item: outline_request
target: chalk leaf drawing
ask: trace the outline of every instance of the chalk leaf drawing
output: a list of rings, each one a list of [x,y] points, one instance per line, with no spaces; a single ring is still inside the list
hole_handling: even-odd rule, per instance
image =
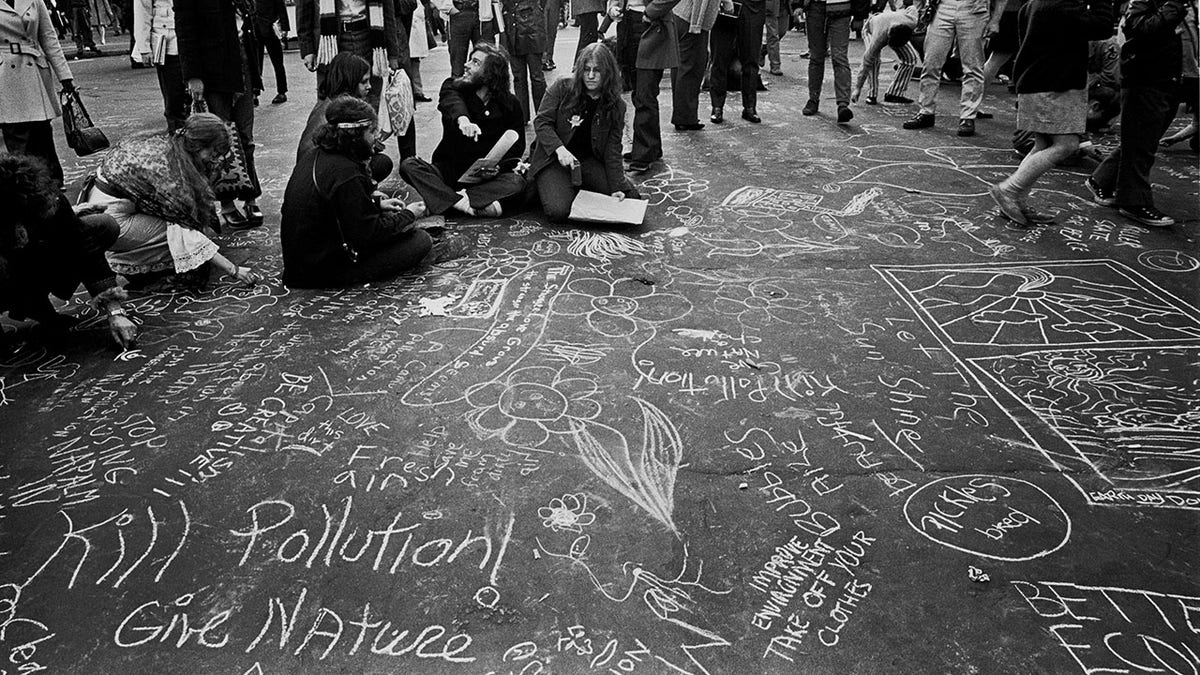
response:
[[[622,433],[611,427],[594,421],[572,420],[571,438],[574,442],[585,465],[599,478],[643,509],[673,532],[678,532],[673,520],[673,495],[677,472],[682,460],[682,443],[676,427],[662,411],[642,399],[632,398],[642,411],[643,423],[641,450],[636,459],[631,453],[628,441]]]
[[[562,496],[551,499],[548,506],[539,508],[538,515],[542,520],[543,526],[555,532],[566,532],[583,533],[583,527],[590,525],[596,521],[595,513],[589,512],[586,495],[580,494],[567,493]]]
[[[744,327],[763,328],[777,323],[796,324],[807,324],[812,322],[812,318],[807,311],[811,303],[793,295],[780,283],[773,280],[759,280],[746,285],[722,285],[714,302],[714,309],[719,316],[733,316]]]
[[[593,399],[598,389],[593,381],[581,378],[563,378],[558,370],[543,366],[533,366],[514,370],[501,380],[477,384],[468,388],[465,398],[473,410],[466,415],[470,428],[481,438],[499,438],[507,444],[520,447],[541,447],[554,434],[572,434],[579,423],[596,418],[600,411],[600,405]]]
[[[565,316],[584,316],[592,330],[609,337],[629,336],[637,330],[639,322],[658,324],[683,317],[692,310],[691,302],[684,297],[676,294],[656,292],[655,287],[632,279],[623,279],[612,282],[595,278],[586,278],[569,281],[565,292],[554,299],[553,312]]]

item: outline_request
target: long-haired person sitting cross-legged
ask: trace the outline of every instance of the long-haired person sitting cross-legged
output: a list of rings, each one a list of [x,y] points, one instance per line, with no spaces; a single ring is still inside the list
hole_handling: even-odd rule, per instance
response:
[[[135,135],[127,138],[110,150],[93,175],[85,192],[87,202],[104,208],[118,223],[121,233],[106,255],[113,270],[130,278],[162,272],[188,273],[194,271],[200,285],[206,281],[209,261],[220,271],[245,283],[254,284],[259,278],[251,269],[234,264],[218,252],[218,247],[204,231],[219,229],[209,177],[230,149],[230,134],[224,122],[213,113],[192,114],[177,132]]]
[[[104,257],[104,250],[116,240],[119,227],[111,217],[82,206],[78,214],[61,193],[48,165],[41,158],[0,152],[0,265],[0,312],[8,311],[11,318],[17,320],[32,319],[51,330],[66,328],[72,320],[58,314],[49,299],[50,293],[64,300],[71,297],[81,282],[93,297],[97,308],[106,314],[112,338],[123,348],[132,347],[138,330],[125,314],[121,301],[126,297]],[[5,334],[0,333],[0,352],[4,351]]]
[[[429,213],[438,215],[452,208],[469,215],[500,216],[505,209],[510,210],[520,205],[526,182],[524,178],[513,171],[525,148],[523,115],[519,102],[510,91],[511,78],[506,54],[499,48],[481,42],[471,54],[463,77],[447,79],[442,85],[439,102],[443,128],[442,139],[432,154],[432,163],[416,158],[402,160],[400,167],[402,177],[422,195]],[[502,139],[512,144],[502,155],[499,167],[485,172],[482,182],[467,184],[458,180],[476,161],[490,154]]]
[[[345,95],[332,101],[325,112],[326,123],[314,134],[315,148],[305,153],[297,163],[286,188],[282,210],[281,239],[284,264],[283,281],[286,286],[302,288],[335,288],[389,278],[418,265],[431,249],[431,239],[425,231],[415,228],[415,221],[425,210],[420,201],[406,206],[400,200],[374,195],[374,185],[367,166],[379,133],[377,115],[368,103]]]
[[[619,198],[640,197],[624,173],[621,153],[626,107],[621,98],[621,81],[617,62],[609,49],[599,42],[583,47],[576,63],[573,76],[559,79],[548,90],[534,120],[536,138],[530,154],[528,177],[535,182],[542,208],[552,222],[568,220],[573,200],[580,189],[612,195]]]

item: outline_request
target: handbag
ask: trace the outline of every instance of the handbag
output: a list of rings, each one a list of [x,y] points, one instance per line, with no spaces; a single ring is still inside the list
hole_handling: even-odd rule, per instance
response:
[[[399,137],[405,136],[412,121],[415,108],[411,83],[406,72],[402,70],[396,70],[390,77],[381,94],[378,115],[381,131],[389,131]]]
[[[74,150],[79,157],[86,156],[110,147],[110,143],[103,131],[95,127],[83,104],[82,100],[77,90],[61,91],[59,95],[63,113],[64,128],[68,146]]]
[[[229,151],[216,160],[220,163],[220,168],[210,182],[214,194],[222,201],[238,198],[251,198],[256,196],[253,181],[250,177],[244,152],[237,129],[231,122],[224,122],[229,138]],[[200,113],[207,112],[207,106],[201,97],[193,97],[191,113]]]

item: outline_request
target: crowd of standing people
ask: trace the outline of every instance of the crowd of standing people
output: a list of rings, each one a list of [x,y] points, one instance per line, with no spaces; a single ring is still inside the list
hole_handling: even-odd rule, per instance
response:
[[[495,217],[534,205],[555,223],[569,220],[574,197],[584,189],[618,200],[639,196],[629,174],[644,173],[664,156],[658,104],[663,76],[670,71],[673,128],[685,134],[703,131],[699,102],[707,87],[711,124],[724,124],[729,90],[739,91],[743,121],[759,124],[758,92],[766,88],[761,72],[783,75],[779,39],[794,27],[807,32],[807,117],[820,113],[826,61],[832,64],[836,123],[849,124],[857,104],[916,105],[905,130],[935,127],[937,92],[948,79],[961,80],[957,135],[973,136],[984,111],[984,92],[1009,59],[1017,109],[1015,146],[1025,154],[1016,172],[990,189],[1001,216],[1021,225],[1053,222],[1056,216],[1028,204],[1033,186],[1046,171],[1080,153],[1080,137],[1119,115],[1120,143],[1085,182],[1095,201],[1149,227],[1174,224],[1154,206],[1149,176],[1158,146],[1186,140],[1196,149],[1197,125],[1163,138],[1181,100],[1196,107],[1196,3],[1190,0],[972,0],[793,0],[580,0],[563,4],[538,0],[296,0],[294,29],[302,62],[315,76],[318,100],[301,134],[282,210],[283,282],[295,287],[337,287],[387,278],[419,265],[460,254],[451,238],[432,237],[418,225],[423,217],[454,211],[466,217]],[[261,188],[255,164],[254,122],[268,56],[273,64],[276,106],[289,101],[283,50],[292,28],[283,0],[135,0],[117,7],[104,0],[72,0],[69,16],[45,0],[0,0],[0,127],[6,152],[0,154],[0,196],[15,206],[0,217],[0,310],[52,324],[55,315],[45,296],[85,283],[109,318],[113,338],[128,348],[137,334],[125,316],[117,273],[133,286],[166,273],[204,282],[211,268],[249,285],[260,277],[223,256],[211,234],[262,225]],[[60,41],[70,31],[81,57],[116,27],[129,34],[131,64],[156,69],[166,123],[163,131],[124,138],[105,156],[73,207],[62,195],[63,174],[50,122],[61,114],[60,96],[74,91],[74,79]],[[451,74],[437,91],[442,138],[428,160],[418,156],[412,107],[428,97],[419,69],[440,35],[447,46]],[[580,29],[571,73],[547,86],[557,32],[568,12]],[[421,199],[406,203],[377,190],[396,169]],[[880,98],[880,62],[886,46],[898,60],[894,80]],[[853,80],[847,51],[852,33],[861,33],[865,54]],[[398,164],[385,149],[388,134],[397,137]],[[632,149],[621,153],[626,123],[632,126]],[[918,100],[906,97],[909,84],[919,74]],[[55,261],[55,246],[71,253]]]

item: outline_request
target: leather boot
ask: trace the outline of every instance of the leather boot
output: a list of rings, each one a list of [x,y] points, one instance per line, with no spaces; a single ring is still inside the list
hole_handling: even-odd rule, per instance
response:
[[[712,112],[710,116],[710,121],[715,124],[719,124],[723,122],[723,106],[715,106],[712,108]]]

